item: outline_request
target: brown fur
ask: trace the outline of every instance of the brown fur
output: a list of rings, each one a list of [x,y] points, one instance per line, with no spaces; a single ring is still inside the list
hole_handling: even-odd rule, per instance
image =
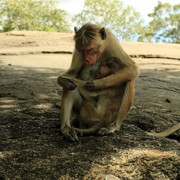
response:
[[[92,92],[96,92],[97,96],[106,90],[110,88],[121,86],[125,83],[124,93],[119,92],[120,100],[117,105],[119,110],[115,119],[109,126],[102,128],[100,134],[108,134],[120,129],[121,124],[129,109],[133,101],[134,95],[134,80],[137,76],[139,72],[137,67],[133,60],[129,57],[121,47],[119,42],[111,32],[99,26],[87,23],[83,27],[76,31],[74,38],[75,40],[75,52],[74,50],[71,66],[67,72],[62,76],[58,76],[58,82],[63,88],[63,93],[61,103],[61,132],[68,140],[75,141],[77,140],[77,135],[75,131],[71,125],[71,116],[75,106],[77,110],[81,111],[83,102],[82,98],[79,94],[78,88],[75,88],[74,84],[71,80],[67,81],[66,77],[72,78],[76,78],[87,81],[84,88]],[[117,57],[123,65],[118,71],[107,76],[99,79],[95,79],[95,71],[102,62],[107,59],[112,57]],[[97,97],[89,96],[88,94],[86,98],[88,103],[91,103],[95,108],[97,104]],[[97,112],[105,112],[104,109],[106,109],[102,103],[102,110]]]
[[[93,134],[98,133],[98,130],[103,127],[107,127],[114,121],[117,116],[121,102],[121,97],[123,96],[126,85],[126,83],[123,84],[116,87],[109,88],[104,90],[100,92],[96,91],[92,92],[84,89],[84,84],[85,86],[86,82],[78,79],[71,79],[77,87],[84,99],[83,102],[79,116],[80,124],[80,128],[77,128],[76,131],[81,134]],[[100,79],[108,76],[117,72],[118,70],[123,68],[124,66],[118,58],[114,57],[110,58],[109,58],[100,64],[96,73],[95,76],[96,79]],[[99,96],[97,103],[95,108],[91,103],[90,103],[86,100],[87,95],[88,93],[88,96]]]

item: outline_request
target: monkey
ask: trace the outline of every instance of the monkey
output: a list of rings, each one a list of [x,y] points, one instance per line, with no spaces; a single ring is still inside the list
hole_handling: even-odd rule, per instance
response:
[[[90,91],[95,91],[98,93],[113,87],[119,86],[125,83],[125,89],[123,93],[120,93],[120,104],[118,112],[115,120],[102,130],[102,134],[106,134],[113,133],[120,129],[124,118],[128,112],[130,104],[132,104],[134,97],[134,85],[135,79],[139,74],[139,70],[136,64],[130,57],[123,49],[120,44],[117,38],[113,35],[111,31],[100,26],[95,24],[88,23],[83,25],[80,29],[75,28],[75,33],[74,37],[75,45],[72,60],[70,67],[64,74],[59,76],[57,80],[58,84],[62,86],[63,90],[61,102],[61,133],[67,140],[72,141],[78,141],[78,137],[76,132],[74,128],[71,124],[72,116],[73,113],[78,114],[81,110],[83,104],[83,100],[78,89],[74,83],[63,77],[75,78],[87,81],[84,88]],[[103,78],[95,79],[94,75],[100,63],[104,60],[111,57],[116,57],[120,59],[124,67],[119,70],[115,73]],[[90,96],[87,101],[94,106],[97,104],[97,98]],[[102,109],[102,114],[105,113]]]
[[[99,92],[100,91],[89,91],[85,89],[84,88],[84,87],[87,82],[76,78],[68,79],[71,81],[75,84],[83,98],[84,98],[79,116],[80,126],[80,128],[75,128],[78,133],[82,135],[84,134],[88,135],[92,134],[96,134],[103,135],[103,132],[101,128],[105,127],[112,123],[115,119],[117,115],[120,105],[121,100],[121,96],[124,92],[126,83],[123,83],[123,84],[116,87],[109,88]],[[124,66],[119,59],[120,58],[115,57],[111,57],[103,61],[99,66],[96,73],[95,74],[95,79],[100,79],[108,76],[117,72],[118,70],[123,68]],[[91,96],[95,97],[98,96],[98,100],[95,108],[91,103],[87,102]],[[132,104],[130,104],[129,109],[131,105]]]
[[[63,77],[70,77],[88,81],[85,84],[85,88],[92,92],[97,90],[97,94],[106,89],[120,85],[125,82],[127,82],[124,94],[121,94],[121,104],[119,108],[118,114],[114,122],[104,129],[104,134],[112,133],[120,129],[122,123],[124,118],[128,111],[129,104],[131,104],[133,100],[134,96],[134,82],[135,78],[139,75],[139,70],[135,63],[122,48],[117,39],[110,31],[102,27],[93,24],[87,23],[78,30],[75,27],[75,34],[74,38],[75,42],[75,49],[73,55],[72,62],[70,67],[64,74],[59,76],[57,80],[59,84],[63,87],[63,92],[61,104],[61,131],[64,137],[71,141],[77,141],[78,139],[75,129],[72,127],[71,122],[75,119],[73,115],[77,113],[77,111],[83,110],[82,106],[89,107],[84,109],[85,112],[92,114],[89,112],[96,112],[93,107],[92,104],[96,104],[97,102],[96,98],[89,96],[90,100],[86,101],[83,100],[76,86],[73,82],[68,80]],[[114,74],[104,78],[95,80],[94,77],[94,73],[101,62],[105,59],[112,56],[118,57],[125,66]],[[171,134],[180,128],[180,123],[167,130],[161,133],[147,133],[148,135],[165,137]],[[96,113],[93,116],[96,117]]]

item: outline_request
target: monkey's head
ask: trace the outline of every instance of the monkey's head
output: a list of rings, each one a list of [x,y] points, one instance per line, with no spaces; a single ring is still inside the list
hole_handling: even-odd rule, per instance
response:
[[[78,28],[74,28],[75,32],[74,41],[75,39],[75,48],[81,53],[85,64],[90,65],[95,64],[98,59],[104,50],[105,46],[106,33],[105,28],[100,27],[100,26],[88,23],[84,25],[78,30],[76,29]]]
[[[124,67],[119,58],[115,57],[111,57],[109,58],[104,61],[99,65],[98,70],[96,74],[96,78],[98,79],[103,78],[115,73],[116,72],[121,68]]]

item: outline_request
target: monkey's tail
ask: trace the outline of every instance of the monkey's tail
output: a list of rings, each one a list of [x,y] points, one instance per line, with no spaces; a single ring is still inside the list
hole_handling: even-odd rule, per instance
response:
[[[178,130],[180,129],[180,123],[178,123],[176,124],[170,128],[164,131],[159,133],[151,132],[147,132],[148,135],[158,137],[166,137],[172,134]]]
[[[98,126],[94,126],[86,129],[75,128],[75,131],[82,136],[85,135],[93,135],[101,128]]]

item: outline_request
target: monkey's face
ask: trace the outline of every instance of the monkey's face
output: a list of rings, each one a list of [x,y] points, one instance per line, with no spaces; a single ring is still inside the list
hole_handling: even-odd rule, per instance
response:
[[[103,51],[104,47],[104,41],[99,37],[95,37],[94,39],[90,41],[91,42],[85,45],[82,45],[82,43],[78,44],[78,42],[76,42],[76,49],[82,54],[82,58],[85,64],[88,65],[92,65],[96,63]]]
[[[102,62],[98,68],[98,73],[97,71],[96,78],[98,79],[109,76],[109,75],[113,74],[120,69],[122,65],[119,59],[115,57],[111,57],[107,59],[105,60],[107,61]]]
[[[88,65],[92,65],[96,63],[96,62],[100,56],[101,53],[100,48],[101,50],[101,45],[97,45],[92,43],[91,44],[87,46],[82,48],[78,48],[78,50],[82,55],[84,63]]]

